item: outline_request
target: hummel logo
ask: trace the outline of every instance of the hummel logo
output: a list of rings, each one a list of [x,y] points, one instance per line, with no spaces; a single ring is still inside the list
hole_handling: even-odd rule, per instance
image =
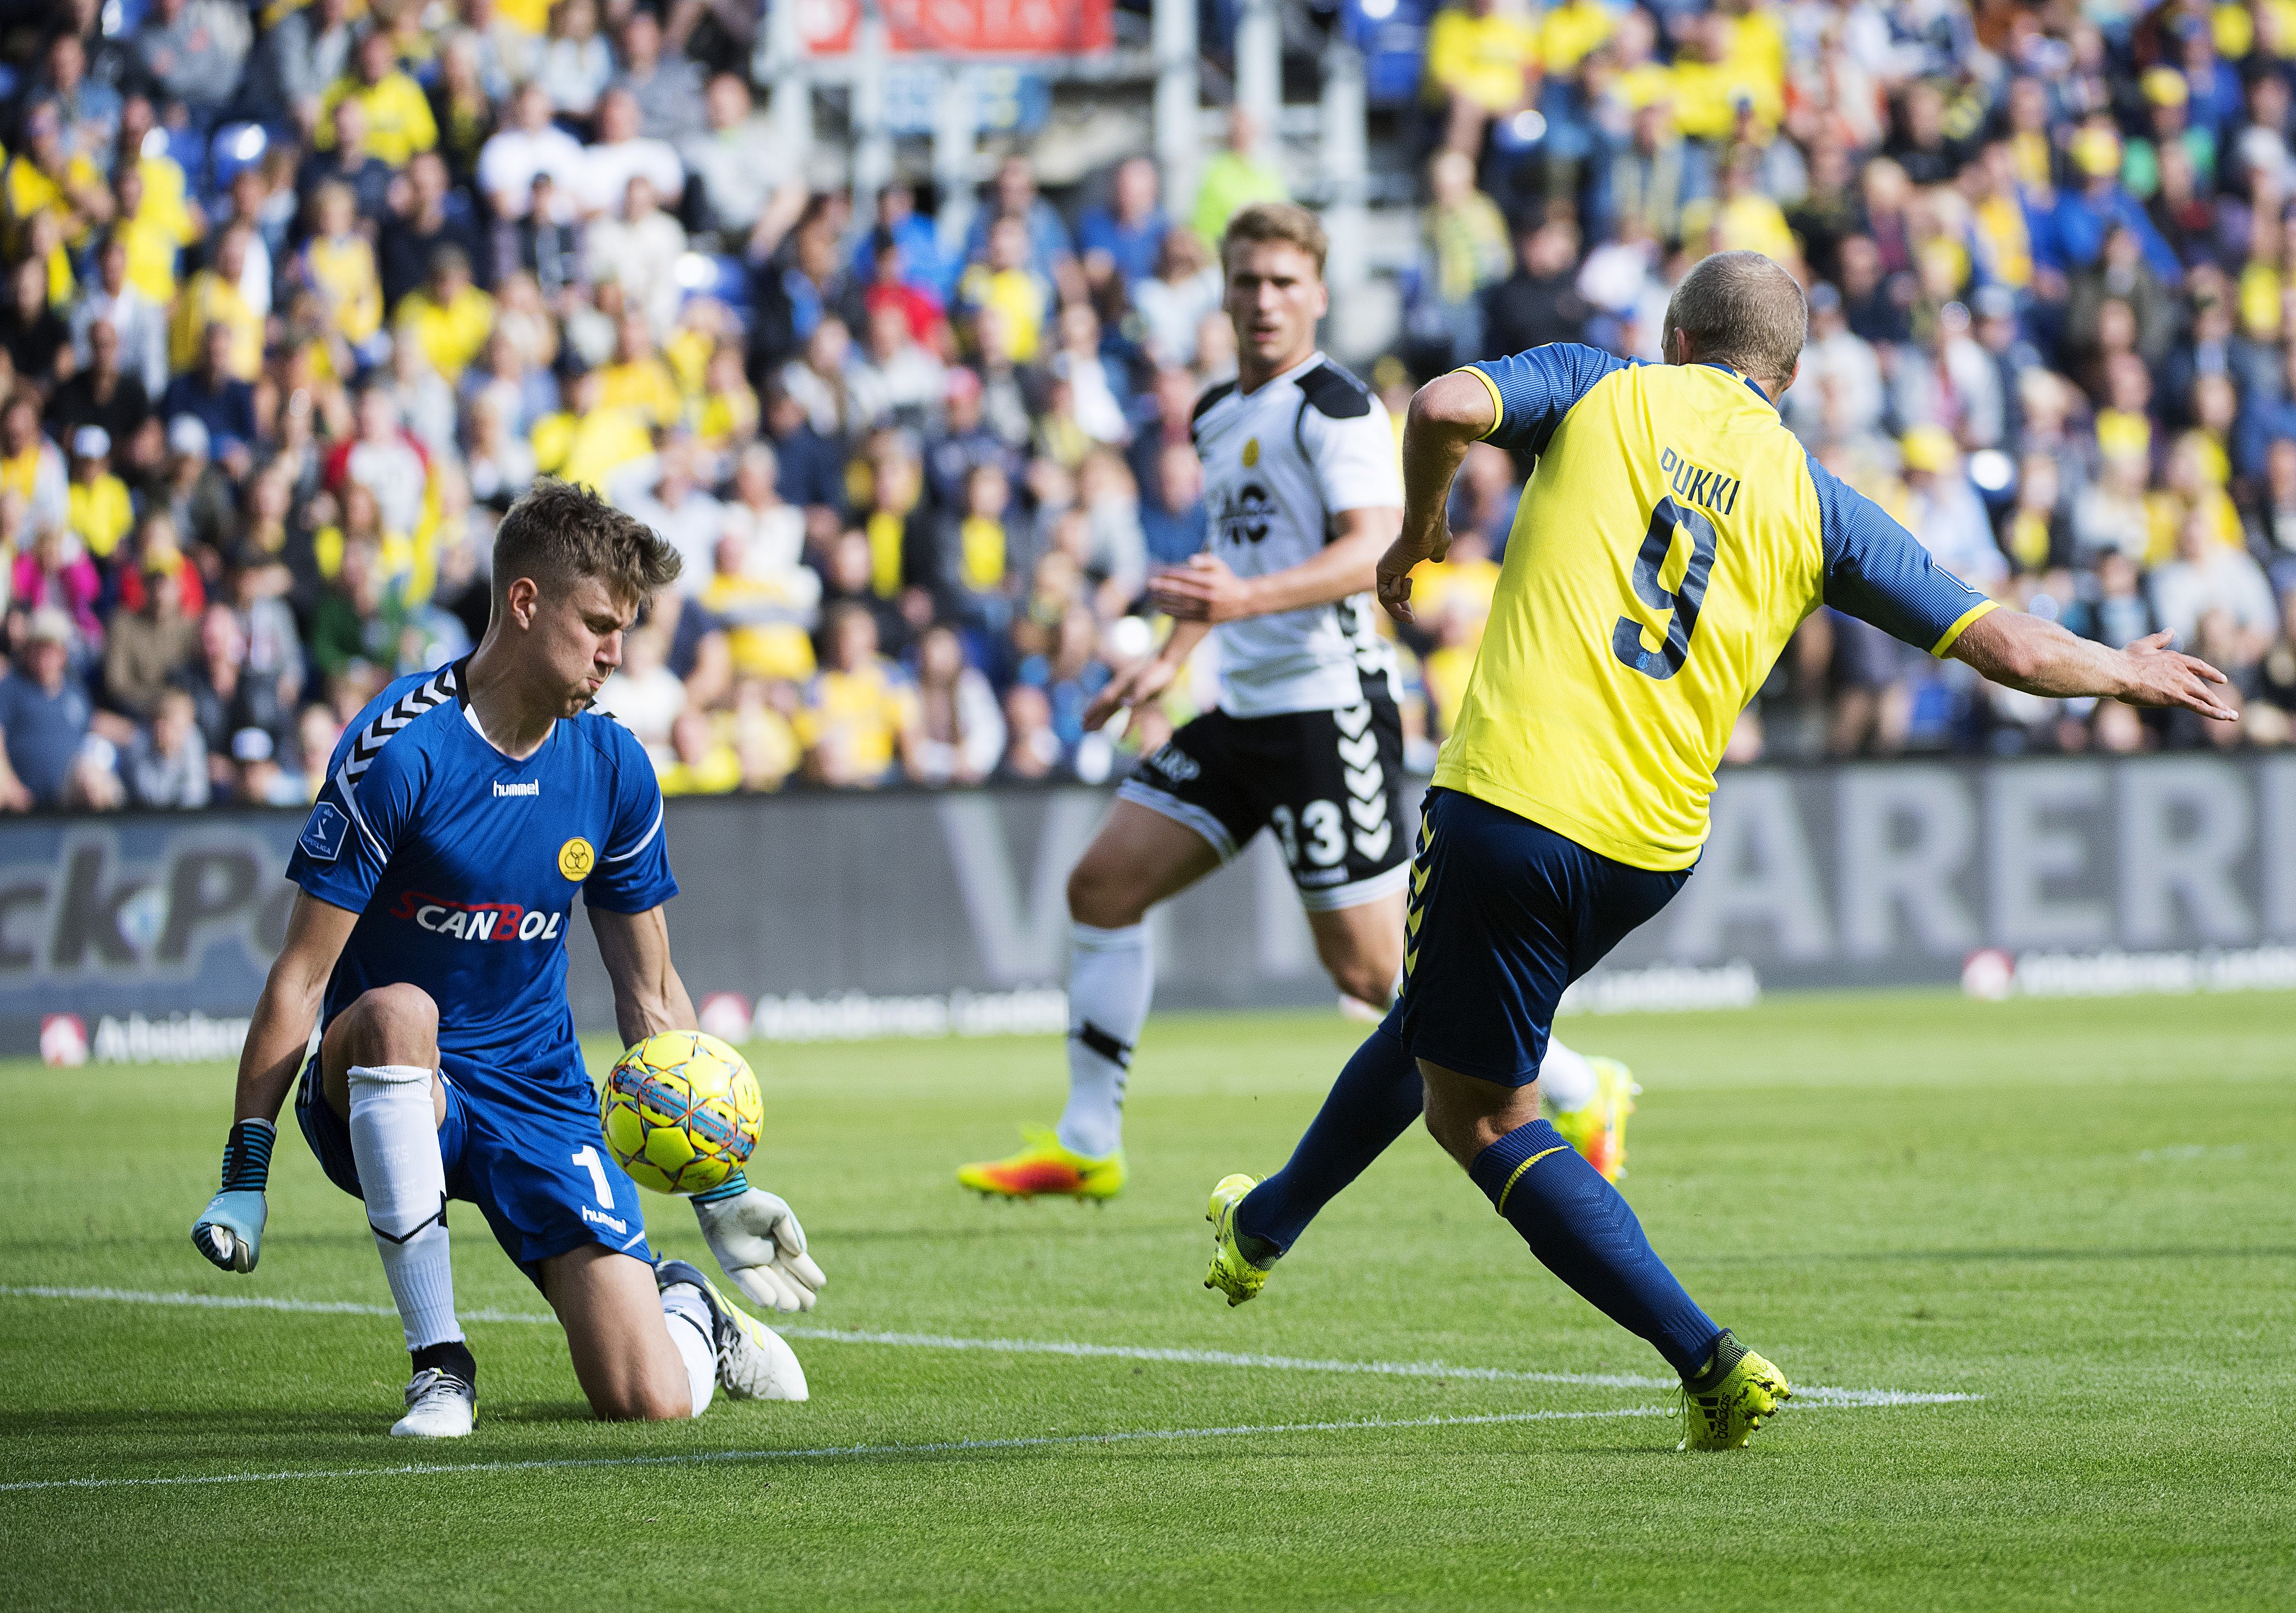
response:
[[[539,781],[536,780],[505,784],[498,780],[493,783],[492,791],[495,798],[517,797],[539,797]]]
[[[616,1233],[627,1233],[628,1225],[625,1220],[605,1215],[593,1209],[587,1205],[579,1206],[581,1217],[585,1222],[610,1228]]]

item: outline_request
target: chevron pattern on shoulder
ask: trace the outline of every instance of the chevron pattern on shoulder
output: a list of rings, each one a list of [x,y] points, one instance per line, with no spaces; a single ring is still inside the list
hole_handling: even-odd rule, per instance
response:
[[[448,664],[424,683],[406,692],[390,707],[378,714],[357,736],[339,773],[339,781],[347,794],[357,782],[387,742],[420,716],[456,695],[456,664]]]

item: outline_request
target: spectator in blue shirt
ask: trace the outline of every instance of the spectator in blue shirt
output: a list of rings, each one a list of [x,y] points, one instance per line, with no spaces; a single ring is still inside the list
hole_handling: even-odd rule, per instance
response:
[[[2296,438],[2296,348],[2284,356],[2284,370],[2276,388],[2269,391],[2260,385],[2252,389],[2242,412],[2234,442],[2236,468],[2243,477],[2260,481],[2266,475],[2268,451],[2276,440]]]
[[[204,334],[198,369],[173,380],[161,398],[159,413],[170,422],[182,416],[195,417],[206,430],[214,456],[221,460],[252,444],[258,435],[252,384],[232,377],[228,368],[233,337],[229,329],[220,322],[209,323]]]
[[[1157,455],[1152,495],[1142,502],[1140,521],[1149,560],[1152,566],[1178,566],[1204,547],[1208,524],[1201,499],[1202,466],[1192,446],[1184,442],[1166,443]]]
[[[0,810],[16,811],[62,806],[76,763],[88,732],[94,709],[88,697],[67,672],[72,625],[61,609],[44,607],[31,613],[18,667],[0,681],[0,751],[4,751],[4,766],[0,766]]]
[[[868,279],[876,254],[879,232],[889,234],[900,253],[903,280],[946,304],[953,294],[963,266],[941,248],[935,220],[916,214],[914,191],[906,184],[887,185],[877,196],[876,230],[861,232],[852,255],[851,271],[857,278]]]
[[[843,454],[837,446],[813,429],[803,404],[777,384],[769,390],[763,419],[778,462],[776,485],[781,498],[791,505],[841,512],[847,502]]]
[[[1104,283],[1111,273],[1119,275],[1127,288],[1154,274],[1163,238],[1170,221],[1160,204],[1158,175],[1153,161],[1144,155],[1124,160],[1115,171],[1110,206],[1087,209],[1080,221],[1078,234],[1087,279],[1095,285]]]
[[[966,262],[980,260],[986,258],[990,230],[1002,217],[1019,218],[1027,229],[1030,268],[1047,281],[1057,285],[1063,263],[1074,255],[1070,231],[1056,209],[1037,191],[1033,168],[1027,158],[1016,154],[1006,158],[999,167],[989,202],[975,217],[967,242]]]
[[[2072,142],[2071,159],[2082,177],[2079,188],[2064,190],[2032,245],[2036,259],[2065,274],[2087,267],[2099,260],[2107,232],[2116,224],[2126,226],[2140,242],[2146,264],[2166,286],[2182,283],[2182,264],[2142,206],[2120,184],[2121,143],[2109,128],[2094,124],[2081,131]]]

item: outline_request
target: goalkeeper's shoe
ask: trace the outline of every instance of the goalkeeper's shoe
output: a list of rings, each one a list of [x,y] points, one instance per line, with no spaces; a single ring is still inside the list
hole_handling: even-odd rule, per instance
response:
[[[429,1438],[458,1438],[471,1435],[474,1427],[476,1395],[474,1384],[448,1369],[434,1366],[416,1371],[406,1391],[406,1413],[389,1430],[393,1437]]]
[[[1078,1200],[1106,1200],[1122,1191],[1126,1179],[1125,1159],[1120,1149],[1099,1159],[1078,1154],[1062,1145],[1053,1130],[1031,1127],[1022,1130],[1027,1145],[1004,1159],[966,1164],[956,1172],[961,1185],[987,1196],[1018,1200],[1046,1196],[1068,1196]]]
[[[1792,1389],[1780,1370],[1756,1353],[1744,1350],[1711,1386],[1695,1389],[1686,1380],[1683,1389],[1684,1435],[1678,1451],[1715,1451],[1745,1448],[1751,1435],[1791,1396]],[[1741,1349],[1726,1331],[1718,1348],[1718,1357],[1732,1349]]]
[[[804,1402],[810,1392],[801,1366],[787,1341],[727,1299],[697,1267],[686,1262],[665,1259],[656,1266],[658,1289],[686,1284],[699,1290],[712,1316],[718,1385],[733,1398]]]
[[[1211,1191],[1205,1216],[1214,1228],[1215,1251],[1203,1286],[1225,1292],[1231,1309],[1257,1296],[1273,1268],[1254,1264],[1240,1247],[1235,1222],[1237,1208],[1248,1193],[1259,1184],[1257,1179],[1238,1172],[1222,1178]]]
[[[1636,1109],[1635,1097],[1642,1091],[1625,1065],[1609,1058],[1590,1058],[1587,1061],[1598,1079],[1595,1093],[1587,1103],[1575,1109],[1559,1112],[1551,1120],[1555,1129],[1602,1176],[1614,1183],[1626,1175],[1627,1151],[1624,1140],[1628,1118]]]

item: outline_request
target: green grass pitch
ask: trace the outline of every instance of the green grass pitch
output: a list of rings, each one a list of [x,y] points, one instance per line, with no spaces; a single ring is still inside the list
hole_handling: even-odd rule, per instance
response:
[[[1657,1245],[1710,1311],[1806,1385],[1981,1396],[1947,1404],[1792,1407],[1743,1453],[1681,1457],[1660,1388],[1494,1376],[1380,1373],[826,1339],[817,1330],[1648,1378],[1660,1363],[1551,1279],[1423,1133],[1414,1130],[1314,1228],[1255,1304],[1232,1312],[1202,1288],[1205,1191],[1226,1170],[1275,1168],[1360,1033],[1332,1014],[1156,1019],[1139,1052],[1128,1117],[1133,1188],[1111,1207],[983,1204],[950,1175],[1057,1111],[1055,1040],[752,1048],[768,1103],[758,1175],[798,1208],[832,1282],[797,1347],[812,1379],[805,1406],[718,1405],[692,1425],[599,1426],[586,1418],[555,1328],[514,1319],[470,1322],[483,1380],[477,1436],[415,1451],[383,1437],[407,1371],[387,1297],[358,1209],[325,1183],[291,1122],[277,1153],[261,1269],[234,1279],[197,1259],[186,1228],[214,1183],[230,1088],[226,1069],[0,1068],[12,1142],[0,1203],[0,1514],[7,1608],[837,1609],[2193,1608],[2296,1606],[2296,1040],[2287,996],[1992,1005],[1910,994],[1776,1000],[1740,1013],[1565,1021],[1573,1044],[1628,1059],[1645,1087],[1626,1188]],[[454,1223],[463,1310],[531,1317],[539,1298],[467,1211]],[[347,1304],[340,1314],[31,1296],[37,1286]],[[649,1200],[657,1248],[707,1260],[685,1209]]]

